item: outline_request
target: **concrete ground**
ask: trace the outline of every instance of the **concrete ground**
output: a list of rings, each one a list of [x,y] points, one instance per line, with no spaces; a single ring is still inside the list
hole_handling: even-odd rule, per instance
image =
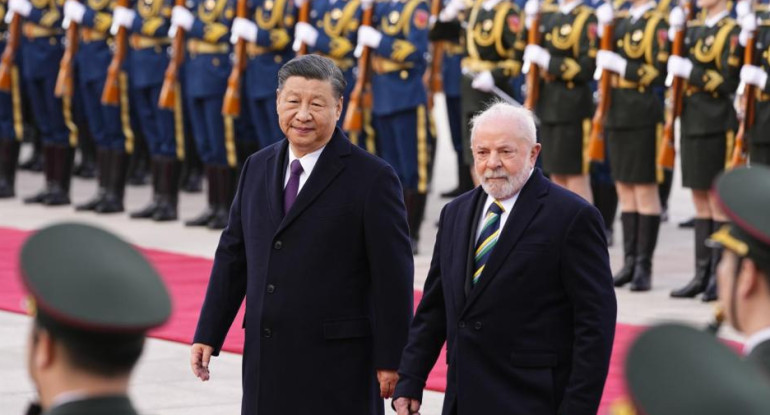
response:
[[[212,361],[210,382],[202,383],[194,378],[189,369],[189,345],[159,340],[150,340],[132,382],[132,395],[141,412],[161,415],[238,415],[241,392],[239,355],[224,353]],[[654,289],[647,293],[632,293],[625,289],[618,290],[618,322],[640,324],[667,321],[684,321],[703,327],[711,318],[713,306],[696,300],[672,300],[667,293],[690,279],[693,266],[692,231],[678,229],[676,224],[694,214],[688,191],[683,190],[677,176],[670,202],[670,221],[662,225],[654,265]],[[220,234],[216,231],[183,227],[181,221],[160,224],[149,221],[130,220],[126,214],[98,215],[91,213],[76,213],[72,207],[49,208],[23,205],[20,199],[37,191],[43,184],[42,174],[20,172],[17,184],[17,199],[0,201],[0,226],[31,230],[52,222],[71,220],[97,224],[113,231],[139,246],[212,258]],[[0,407],[5,415],[22,414],[28,404],[34,397],[34,389],[27,376],[25,351],[29,325],[29,317],[0,311]],[[446,200],[439,197],[440,193],[454,187],[456,182],[455,156],[449,140],[445,122],[438,122],[439,136],[436,167],[420,244],[420,254],[415,257],[415,289],[421,289],[429,266],[439,212]],[[205,202],[204,193],[196,194],[181,194],[180,217],[191,218],[202,210]],[[150,187],[144,186],[127,188],[126,207],[128,211],[140,208],[150,199]],[[95,192],[95,180],[74,179],[71,199],[76,203],[84,201]],[[422,415],[440,415],[442,393],[427,392]],[[610,250],[613,270],[617,270],[622,262],[620,226],[616,223],[616,244]],[[724,328],[722,335],[729,338],[741,340],[733,331]]]

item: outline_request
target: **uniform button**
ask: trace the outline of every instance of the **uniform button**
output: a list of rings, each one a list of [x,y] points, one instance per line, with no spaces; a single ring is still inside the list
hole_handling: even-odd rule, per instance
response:
[[[272,330],[269,328],[264,328],[263,331],[263,337],[268,338],[270,338],[272,335]]]
[[[482,329],[482,322],[478,321],[474,323],[474,329],[477,330],[477,331]]]
[[[466,327],[466,323],[464,321],[460,321],[458,324],[459,329],[460,328],[464,328]]]
[[[275,286],[272,284],[268,284],[266,288],[267,293],[271,294],[275,292]]]
[[[274,243],[274,247],[276,250],[280,250],[282,247],[282,242],[279,240]]]

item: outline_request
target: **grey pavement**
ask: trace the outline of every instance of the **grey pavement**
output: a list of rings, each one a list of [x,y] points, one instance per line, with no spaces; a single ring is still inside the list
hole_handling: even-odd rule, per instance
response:
[[[224,353],[211,363],[212,376],[210,382],[203,383],[194,378],[189,368],[189,345],[153,339],[149,343],[132,381],[132,395],[141,411],[159,415],[238,415],[241,392],[239,355]],[[670,221],[663,224],[655,257],[653,291],[646,293],[632,293],[626,289],[617,290],[619,308],[618,322],[644,324],[665,321],[681,321],[703,326],[711,319],[713,305],[704,304],[697,300],[673,300],[668,297],[668,292],[689,280],[693,268],[692,231],[678,229],[675,224],[692,216],[693,209],[688,192],[682,189],[677,176],[670,203]],[[73,220],[100,225],[117,233],[139,246],[212,258],[220,232],[184,227],[181,221],[160,224],[150,221],[129,220],[127,214],[99,215],[91,213],[76,213],[71,206],[51,208],[22,205],[21,198],[37,191],[43,182],[42,174],[19,172],[16,199],[0,201],[0,226],[31,230],[56,221]],[[26,344],[30,319],[26,316],[0,311],[0,413],[12,415],[21,414],[34,396],[34,389],[26,374]],[[439,136],[435,173],[424,224],[421,231],[420,254],[415,257],[415,289],[421,289],[429,266],[440,208],[448,201],[437,195],[454,187],[456,179],[455,157],[448,136],[446,122],[438,122]],[[195,215],[205,206],[204,194],[181,194],[180,216],[185,219]],[[126,207],[128,211],[139,208],[150,200],[149,186],[127,188]],[[74,179],[72,199],[76,203],[86,200],[94,193],[96,184],[93,180]],[[427,415],[440,415],[442,393],[427,392],[422,414]],[[613,270],[619,269],[622,260],[620,225],[616,223],[616,244],[610,250]],[[725,328],[721,334],[728,339],[742,340],[735,332]],[[297,396],[302,397],[302,390],[296,390]]]

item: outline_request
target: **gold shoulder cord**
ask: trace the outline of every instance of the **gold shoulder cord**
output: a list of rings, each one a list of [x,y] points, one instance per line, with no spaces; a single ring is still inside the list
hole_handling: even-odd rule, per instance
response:
[[[352,0],[344,7],[342,15],[334,25],[331,20],[331,13],[325,13],[323,20],[323,25],[328,36],[337,37],[341,36],[343,31],[347,28],[348,24],[352,18],[354,16],[359,4],[359,0]]]
[[[702,46],[704,39],[698,39],[695,46],[695,57],[699,62],[704,63],[715,61],[717,68],[721,71],[721,54],[728,35],[735,25],[734,21],[724,25],[717,33],[716,38],[712,46],[709,47],[705,53]]]
[[[479,55],[476,44],[476,23],[478,16],[479,11],[483,0],[476,0],[472,9],[470,15],[468,22],[468,28],[466,35],[466,45],[468,54],[471,58],[475,59],[479,59]]]
[[[503,44],[503,33],[506,23],[507,25],[506,18],[508,11],[513,8],[511,4],[506,2],[503,6],[498,8],[495,16],[492,34],[495,44],[495,48],[499,56],[504,59],[512,57],[512,50],[506,50]]]
[[[419,4],[425,0],[411,0],[401,11],[400,19],[395,23],[391,23],[387,17],[383,19],[381,26],[384,33],[390,36],[395,36],[402,32],[405,37],[409,35],[410,29],[410,23],[412,14]]]
[[[255,13],[255,19],[260,29],[270,30],[276,27],[282,20],[285,10],[285,6],[286,0],[276,0],[272,9],[269,19],[265,17],[265,13],[263,7],[258,7]]]
[[[140,16],[145,19],[148,19],[159,15],[163,4],[163,0],[139,0],[137,8]]]
[[[588,9],[583,9],[577,16],[572,23],[570,32],[566,35],[561,35],[561,28],[565,25],[554,27],[552,30],[552,43],[557,49],[564,50],[573,49],[573,55],[576,60],[579,56],[579,44],[580,37],[584,24],[591,14]]]
[[[198,16],[200,20],[207,24],[214,23],[221,14],[222,11],[227,4],[227,0],[215,0],[216,2],[215,6],[209,11],[204,7],[205,2],[200,2],[198,9]],[[212,1],[214,0],[207,0]]]
[[[89,7],[95,11],[103,11],[107,6],[110,2],[110,0],[88,0],[88,7]]]

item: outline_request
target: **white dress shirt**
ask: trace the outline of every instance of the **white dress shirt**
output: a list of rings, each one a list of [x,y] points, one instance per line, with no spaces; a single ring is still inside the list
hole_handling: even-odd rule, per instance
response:
[[[725,10],[720,13],[712,17],[706,19],[705,21],[705,25],[710,28],[714,27],[717,23],[725,17],[729,15],[729,10]]]
[[[284,179],[284,188],[286,187],[291,175],[291,163],[295,160],[299,160],[299,161],[304,171],[300,174],[297,194],[300,192],[315,166],[321,154],[325,148],[325,146],[311,153],[309,153],[300,158],[297,158],[294,154],[290,144],[289,147],[289,160],[287,164]]]
[[[567,4],[563,4],[563,2],[559,1],[559,11],[563,14],[569,14],[577,7],[582,4],[583,4],[583,2],[579,0],[580,1],[574,1]]]
[[[650,1],[637,7],[631,7],[629,10],[629,14],[631,17],[631,21],[635,22],[641,18],[644,14],[646,12],[656,7],[656,3],[654,1]]]

